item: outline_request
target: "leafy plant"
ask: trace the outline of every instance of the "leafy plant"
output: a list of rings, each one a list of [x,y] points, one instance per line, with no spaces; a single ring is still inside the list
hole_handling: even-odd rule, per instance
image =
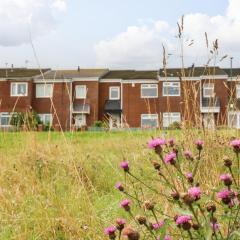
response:
[[[219,176],[219,185],[212,189],[203,189],[198,180],[199,172],[201,172],[200,164],[205,155],[204,150],[204,142],[200,140],[195,141],[193,152],[186,148],[180,147],[176,144],[174,139],[167,140],[159,138],[155,138],[148,142],[148,147],[154,151],[160,160],[152,160],[151,163],[156,172],[156,177],[148,176],[149,180],[144,179],[142,175],[138,176],[131,167],[128,161],[125,160],[119,164],[124,173],[124,183],[118,182],[115,187],[126,197],[120,202],[120,207],[127,212],[134,225],[133,227],[126,226],[126,220],[116,221],[116,224],[105,229],[105,234],[111,239],[121,239],[121,237],[126,237],[130,240],[147,239],[163,240],[178,239],[239,239],[240,229],[240,143],[240,139],[231,140],[232,156],[223,158],[224,173]],[[165,206],[158,203],[160,198],[164,198]]]
[[[22,112],[14,113],[11,118],[10,124],[16,127],[18,131],[22,126],[23,128],[23,125],[26,129],[31,130],[36,130],[38,124],[42,123],[41,122],[39,115],[34,111],[25,111],[27,112]]]

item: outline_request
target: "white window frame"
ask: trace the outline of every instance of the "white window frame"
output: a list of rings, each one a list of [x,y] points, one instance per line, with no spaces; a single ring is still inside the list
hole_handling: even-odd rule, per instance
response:
[[[141,98],[158,98],[158,85],[156,84],[141,84]],[[156,89],[156,94],[155,96],[151,96],[143,95],[143,90],[146,89]]]
[[[159,127],[159,121],[158,114],[141,114],[141,128],[144,128],[143,123],[143,118],[152,120],[156,120],[157,122],[157,123],[156,127],[153,128],[155,128]]]
[[[215,91],[214,87],[214,83],[204,83],[203,86],[203,97],[206,98],[211,98],[215,96],[215,92],[213,91]],[[205,93],[206,90],[212,90],[213,92],[213,94],[211,95]]]
[[[162,118],[163,126],[163,127],[167,127],[166,128],[174,122],[181,122],[181,113],[179,112],[164,112],[163,115],[163,120]],[[175,118],[173,117],[174,113],[176,115],[178,115],[179,119],[179,121],[172,121],[172,118]],[[164,118],[167,118],[168,122],[168,126],[164,126]]]
[[[239,99],[240,99],[240,84],[237,84],[236,87],[236,98]]]
[[[11,86],[10,93],[11,91],[11,96],[14,97],[21,97],[28,96],[28,83],[26,82],[12,82],[10,88]],[[26,93],[24,94],[18,93],[18,86],[21,85],[25,85],[26,87]],[[12,90],[13,90],[13,85],[17,85],[16,86],[17,93],[15,95]]]
[[[47,124],[45,117],[46,119],[46,116],[50,116],[50,122],[49,123],[51,127],[53,120],[53,115],[50,113],[42,113],[37,115],[40,117],[41,122],[45,125]]]
[[[11,126],[10,121],[11,123],[11,119],[14,113],[4,112],[0,112],[0,127],[10,127]],[[2,115],[5,115],[5,117],[10,117],[10,120],[7,125],[2,125],[1,122]]]
[[[109,87],[109,100],[120,100],[120,87],[118,86],[113,86]],[[112,97],[112,90],[116,90],[117,89],[118,96],[116,97]]]
[[[169,96],[176,97],[181,96],[181,93],[180,82],[163,82],[163,89],[162,87],[163,94],[162,92],[163,96]],[[177,87],[179,89],[179,93],[177,94],[170,94],[168,90],[168,93],[165,93],[164,89],[168,87]]]
[[[37,83],[35,88],[36,92],[36,98],[52,98],[53,94],[53,84],[39,83]],[[43,94],[39,94],[38,89],[38,87],[42,87],[43,85],[44,89]],[[49,95],[46,94],[46,87],[49,87],[47,86],[51,86],[51,91]]]
[[[229,128],[233,128],[240,129],[240,112],[237,112],[232,111],[228,112],[228,126]],[[230,115],[235,115],[236,117],[236,122],[237,120],[236,125],[237,126],[232,126],[232,123],[230,121]]]
[[[79,128],[83,126],[86,126],[87,122],[87,118],[86,114],[77,114],[75,117],[75,125],[78,129]],[[81,121],[78,119],[80,116],[81,120]],[[79,123],[81,124],[78,124]]]
[[[86,85],[76,85],[75,88],[75,98],[78,99],[86,99],[87,93],[87,89]],[[84,90],[84,96],[79,96],[77,93],[77,89],[79,88],[83,88]]]

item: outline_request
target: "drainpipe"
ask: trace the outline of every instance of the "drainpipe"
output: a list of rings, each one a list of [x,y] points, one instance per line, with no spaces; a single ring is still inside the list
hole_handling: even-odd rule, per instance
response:
[[[121,128],[123,125],[123,113],[122,115],[123,107],[123,84],[121,79],[121,85],[120,89],[121,93],[121,97],[120,104],[121,102],[120,106],[121,104],[121,111],[122,109],[121,114]]]
[[[70,113],[69,111],[70,117],[70,121],[69,119],[70,123],[70,132],[72,129],[72,107],[73,109],[72,103],[73,105],[72,100],[72,79],[70,79],[70,94],[69,98],[70,104],[69,102],[70,106]]]
[[[200,112],[201,126],[202,124],[203,119],[202,114],[202,80],[200,76]]]

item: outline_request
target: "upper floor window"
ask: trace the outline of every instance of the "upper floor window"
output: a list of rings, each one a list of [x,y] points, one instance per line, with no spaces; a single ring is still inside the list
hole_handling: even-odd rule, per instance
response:
[[[141,98],[154,98],[158,97],[158,88],[157,84],[142,84],[141,87]]]
[[[163,96],[180,96],[180,82],[163,82]]]
[[[52,123],[52,114],[46,113],[44,114],[38,114],[40,119],[43,124],[48,125],[48,124],[51,125]]]
[[[112,100],[119,100],[120,98],[120,88],[118,87],[110,87],[109,90],[109,99]]]
[[[78,85],[75,87],[75,92],[77,100],[78,99],[86,99],[87,92],[86,85]]]
[[[214,84],[212,83],[204,83],[203,86],[203,97],[206,98],[214,97]]]
[[[53,84],[36,84],[36,97],[39,98],[51,98],[53,94]]]
[[[236,98],[239,99],[240,99],[240,84],[237,84],[236,87]]]
[[[142,114],[141,117],[141,127],[144,128],[154,128],[158,127],[158,114]]]
[[[24,82],[14,82],[16,83],[11,83],[11,96],[27,96],[28,94],[28,83]]]

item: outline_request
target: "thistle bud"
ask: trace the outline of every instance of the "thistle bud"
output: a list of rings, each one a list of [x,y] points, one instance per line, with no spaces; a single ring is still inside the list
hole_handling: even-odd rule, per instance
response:
[[[137,222],[141,225],[145,225],[147,221],[145,216],[137,215],[135,218]]]

